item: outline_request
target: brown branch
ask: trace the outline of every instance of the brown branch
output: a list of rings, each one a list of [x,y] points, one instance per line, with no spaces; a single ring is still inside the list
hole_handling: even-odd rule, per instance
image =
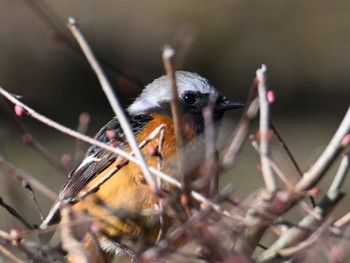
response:
[[[298,193],[311,189],[323,176],[344,147],[347,146],[342,143],[344,138],[350,131],[350,106],[341,124],[328,145],[324,151],[318,159],[314,164],[308,171],[304,173],[303,177],[302,177],[295,186],[294,192]]]
[[[86,134],[89,126],[90,120],[90,116],[89,114],[84,112],[80,114],[77,128],[77,132],[81,133],[82,134]],[[80,163],[80,159],[84,156],[85,148],[84,150],[84,145],[81,140],[76,140],[75,153],[74,158],[74,162],[77,167],[78,163],[79,161]]]
[[[313,210],[313,211],[302,219],[299,223],[297,227],[293,227],[288,230],[276,241],[265,251],[258,257],[258,261],[267,261],[272,259],[278,255],[280,250],[284,249],[288,247],[295,246],[300,242],[305,240],[311,235],[312,231],[306,231],[307,229],[311,230],[316,228],[322,225],[324,219],[335,207],[340,201],[344,195],[340,190],[344,183],[344,179],[349,169],[348,155],[345,155],[340,166],[338,171],[334,179],[325,196]],[[283,252],[289,256],[288,251]],[[294,249],[290,251],[294,253]]]
[[[260,137],[260,154],[262,169],[262,173],[267,191],[271,192],[275,192],[277,189],[277,183],[271,167],[268,160],[270,155],[270,148],[268,140],[269,126],[270,121],[269,120],[269,104],[267,100],[266,87],[266,66],[262,65],[261,69],[258,69],[256,75],[258,83],[259,102],[260,108],[260,125],[259,129]]]
[[[30,147],[36,152],[53,167],[58,171],[59,171],[61,175],[69,173],[68,171],[56,157],[34,137],[27,125],[23,122],[22,117],[26,117],[26,111],[20,107],[13,109],[6,103],[4,109],[7,115],[14,121],[16,126],[22,135],[21,139],[26,145]],[[16,110],[16,115],[15,113]]]
[[[0,165],[4,167],[11,175],[22,182],[27,180],[30,184],[32,186],[47,197],[54,201],[57,199],[58,195],[53,191],[43,184],[33,176],[17,168],[10,163],[1,156],[0,157]]]
[[[2,197],[0,197],[0,206],[1,206],[6,209],[6,211],[12,215],[15,218],[22,223],[22,225],[26,227],[28,229],[34,229],[18,212],[4,201]]]
[[[0,253],[4,255],[11,260],[16,263],[26,263],[26,261],[24,261],[19,258],[13,253],[9,250],[0,244]]]
[[[259,105],[257,97],[257,82],[255,78],[250,89],[249,94],[247,100],[245,104],[246,106],[243,113],[241,118],[234,131],[228,147],[224,151],[222,158],[221,165],[222,167],[227,168],[234,164],[236,157],[248,135],[250,125],[252,121],[256,116],[259,109]]]
[[[218,151],[216,146],[217,130],[213,122],[213,116],[215,103],[215,99],[211,96],[209,99],[208,105],[203,109],[204,126],[205,148],[206,157],[202,165],[204,179],[208,181],[208,197],[212,198],[217,195],[218,191],[219,183],[219,170],[218,155]]]
[[[70,16],[68,25],[73,35],[76,39],[95,73],[108,100],[119,122],[129,144],[136,158],[139,162],[140,167],[148,184],[155,193],[159,193],[155,181],[152,176],[148,166],[144,159],[143,155],[138,147],[137,142],[133,133],[129,122],[125,113],[113,91],[112,87],[97,60],[87,41],[80,30],[75,20]]]
[[[179,177],[184,190],[186,191],[188,186],[188,182],[186,181],[186,177],[184,169],[185,163],[184,164],[185,158],[184,152],[185,146],[185,141],[181,123],[182,117],[182,112],[178,98],[179,96],[177,88],[176,79],[176,74],[173,68],[172,59],[175,53],[173,49],[167,46],[165,46],[163,51],[163,55],[162,55],[164,67],[170,83],[172,93],[171,104],[171,109],[172,117],[174,125],[174,129],[176,141],[176,150],[177,154],[176,156],[177,160],[178,172]]]

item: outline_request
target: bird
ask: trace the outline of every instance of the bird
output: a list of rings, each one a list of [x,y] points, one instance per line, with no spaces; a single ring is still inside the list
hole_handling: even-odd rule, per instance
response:
[[[161,228],[159,216],[146,213],[159,205],[160,200],[170,195],[176,188],[169,183],[161,182],[161,188],[163,196],[155,193],[148,185],[139,166],[131,162],[127,162],[118,155],[94,145],[89,147],[80,165],[69,174],[69,178],[61,189],[57,200],[40,226],[43,229],[60,221],[60,209],[64,200],[72,200],[85,190],[88,189],[116,167],[121,168],[94,192],[70,206],[73,211],[89,215],[99,230],[96,236],[99,244],[100,252],[91,262],[108,262],[116,255],[131,251],[141,236],[144,244],[153,245],[159,237],[162,227],[162,237],[175,222],[166,214]],[[156,167],[160,164],[159,154],[155,154],[161,145],[163,163],[162,168],[163,172],[175,177],[178,169],[174,160],[177,153],[176,140],[170,103],[172,99],[171,85],[168,76],[164,75],[156,79],[145,87],[138,97],[127,107],[126,112],[132,130],[138,143],[144,141],[158,127],[165,126],[162,142],[159,134],[145,146],[141,150],[147,165]],[[205,130],[204,118],[202,111],[213,100],[213,110],[212,119],[213,123],[220,123],[225,112],[232,109],[244,107],[242,103],[229,100],[205,78],[195,73],[184,71],[176,71],[175,76],[178,93],[178,101],[182,112],[180,121],[186,148],[186,164],[192,163],[194,156],[204,152],[203,144],[197,142],[197,138],[202,138]],[[95,139],[106,144],[131,152],[124,133],[118,120],[116,116],[96,133]],[[82,239],[83,246],[90,255],[90,259],[95,255],[96,247],[91,236],[84,235]],[[194,180],[200,175],[195,164],[186,172],[195,174],[190,180]],[[73,255],[68,255],[68,262],[75,262]]]

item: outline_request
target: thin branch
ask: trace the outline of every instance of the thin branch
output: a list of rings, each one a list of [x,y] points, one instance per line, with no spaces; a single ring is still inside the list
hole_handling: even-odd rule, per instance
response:
[[[341,124],[328,145],[324,151],[318,159],[314,164],[308,171],[304,173],[303,177],[299,180],[295,187],[294,191],[298,193],[308,190],[314,186],[323,176],[341,151],[346,145],[342,144],[343,139],[350,131],[350,106]]]
[[[90,116],[88,113],[84,112],[80,114],[78,122],[77,130],[79,133],[86,134],[89,126],[90,120]],[[84,145],[81,140],[76,140],[75,151],[74,159],[74,163],[77,167],[78,166],[78,162],[80,162],[80,159],[84,156],[85,148],[84,150]]]
[[[224,168],[227,168],[234,164],[237,155],[249,133],[249,129],[251,122],[256,116],[259,109],[259,105],[257,97],[257,83],[256,79],[255,79],[250,89],[249,94],[247,100],[245,104],[246,106],[243,113],[241,118],[233,133],[232,139],[231,139],[228,147],[224,151],[221,164]]]
[[[267,100],[266,89],[266,66],[262,65],[260,69],[257,70],[256,75],[258,83],[259,102],[260,108],[260,126],[259,130],[260,136],[260,155],[262,168],[262,172],[266,187],[267,191],[271,192],[275,192],[277,189],[277,184],[276,179],[273,172],[268,160],[270,155],[269,142],[268,143],[269,123],[270,123],[269,118],[269,104]]]
[[[172,46],[176,48],[176,54],[175,56],[173,66],[174,64],[174,69],[179,69],[183,67],[184,61],[190,49],[198,34],[198,29],[194,26],[191,24],[183,24],[176,33],[172,41]]]
[[[45,124],[46,125],[72,137],[79,139],[92,145],[94,145],[111,152],[116,154],[136,164],[139,164],[139,160],[134,157],[130,154],[116,147],[112,147],[108,145],[76,131],[66,127],[38,113],[20,101],[12,95],[2,88],[0,86],[0,93],[10,101],[15,104],[21,106],[27,113],[31,117]],[[181,189],[182,187],[181,183],[171,176],[164,173],[153,167],[148,167],[152,173],[168,183],[169,183]],[[212,203],[212,202],[199,193],[195,191],[191,191],[191,196],[200,202],[205,202],[206,206]],[[53,199],[56,200],[57,196]]]
[[[24,261],[19,258],[9,250],[0,244],[0,253],[4,255],[11,260],[16,263],[26,263],[26,261]]]
[[[26,228],[31,230],[34,229],[18,212],[4,201],[2,197],[0,197],[0,206],[1,206],[6,209],[8,213],[9,213],[14,217],[20,222],[22,223],[22,225],[26,227]]]
[[[277,175],[287,187],[288,190],[292,190],[294,186],[289,180],[287,177],[274,161],[268,157],[267,158],[268,162],[269,160],[269,164],[273,170],[274,170]],[[260,152],[259,145],[257,141],[256,140],[252,140],[251,143],[253,147],[256,151],[258,153]]]
[[[334,208],[340,201],[344,195],[340,190],[340,189],[344,182],[344,178],[348,170],[348,156],[345,156],[336,175],[332,183],[323,199],[319,203],[313,210],[313,211],[302,219],[299,223],[297,227],[293,227],[288,230],[276,241],[265,251],[258,257],[258,261],[267,261],[272,259],[277,256],[280,250],[292,246],[294,246],[300,242],[305,240],[309,237],[312,232],[311,230],[316,228],[322,225],[324,219]],[[306,231],[306,229],[310,229],[310,231]]]
[[[208,104],[203,110],[204,125],[205,149],[206,157],[202,165],[204,166],[203,173],[204,177],[208,182],[208,197],[211,198],[217,195],[219,186],[219,174],[218,153],[216,145],[217,130],[213,122],[213,117],[215,102],[215,98],[210,95]]]
[[[347,213],[336,221],[333,225],[335,227],[339,229],[342,229],[346,227],[350,224],[350,212]]]
[[[177,88],[176,80],[176,76],[173,68],[172,59],[175,53],[173,49],[167,46],[164,48],[162,57],[165,70],[169,79],[170,84],[172,93],[171,104],[172,120],[173,118],[175,136],[176,140],[176,148],[177,156],[176,154],[178,169],[179,176],[181,179],[181,183],[185,191],[186,191],[188,183],[186,180],[186,176],[184,170],[184,166],[185,166],[184,162],[185,158],[184,154],[185,144],[184,134],[183,133],[181,119],[182,121],[182,112],[178,98],[179,96]]]
[[[40,155],[43,159],[47,161],[47,163],[57,170],[62,175],[68,174],[68,171],[56,157],[45,147],[38,141],[35,138],[28,127],[23,121],[21,117],[25,117],[26,113],[20,106],[14,109],[6,103],[4,109],[6,113],[14,122],[16,126],[20,132],[22,136],[21,138],[24,143],[31,148]]]
[[[37,210],[39,213],[41,220],[44,220],[44,215],[42,210],[38,202],[34,191],[29,182],[30,181],[24,180],[22,182],[23,187],[29,191],[30,193],[30,197],[33,201]]]
[[[27,115],[43,123],[48,126],[53,128],[57,130],[74,138],[76,138],[88,143],[99,147],[103,149],[111,152],[121,156],[136,164],[140,165],[140,161],[133,156],[133,155],[126,152],[117,147],[113,147],[103,143],[88,136],[81,134],[76,131],[66,127],[44,116],[36,112],[32,109],[21,102],[11,94],[7,92],[7,91],[0,87],[0,93],[13,103],[22,107],[27,113]],[[172,184],[180,188],[181,188],[181,184],[176,180],[170,176],[158,170],[153,167],[149,167],[150,171],[154,174],[158,176],[167,182]]]
[[[339,191],[343,184],[349,171],[350,165],[350,154],[349,152],[345,154],[344,154],[341,161],[340,165],[331,185],[329,189],[329,192],[332,192]]]
[[[123,167],[128,164],[128,161],[126,159],[122,159],[119,163],[97,182],[90,188],[84,191],[78,196],[74,198],[70,198],[67,200],[64,199],[63,201],[65,202],[74,203],[72,204],[79,202],[85,198],[89,195],[96,192],[102,184],[103,184],[107,181],[116,173]]]
[[[58,195],[53,191],[43,184],[33,176],[23,171],[22,171],[15,167],[1,156],[0,157],[0,165],[7,169],[9,173],[17,179],[23,182],[25,180],[29,182],[32,186],[47,197],[54,201],[57,199]]]
[[[88,253],[83,246],[82,242],[76,238],[74,234],[73,227],[70,222],[74,219],[72,215],[72,211],[70,207],[67,205],[62,207],[60,211],[61,217],[61,230],[62,246],[64,250],[66,250],[69,254],[70,260],[74,260],[71,262],[79,262],[86,263],[90,262],[89,259],[89,255]],[[90,257],[92,256],[91,254]]]
[[[282,137],[279,133],[272,121],[270,119],[270,126],[276,137],[281,144],[283,148],[287,154],[287,155],[291,161],[293,165],[298,173],[298,174],[301,178],[303,175],[303,173],[297,162],[294,157],[289,148],[285,142]]]
[[[144,159],[143,155],[138,147],[137,142],[133,133],[129,122],[124,111],[116,97],[110,84],[96,58],[87,41],[80,30],[75,20],[71,17],[67,20],[69,20],[69,27],[72,33],[78,42],[91,66],[96,74],[98,78],[102,88],[120,124],[130,146],[136,157],[139,161],[139,165],[141,169],[148,184],[155,193],[159,192],[156,184],[150,172],[147,164]]]

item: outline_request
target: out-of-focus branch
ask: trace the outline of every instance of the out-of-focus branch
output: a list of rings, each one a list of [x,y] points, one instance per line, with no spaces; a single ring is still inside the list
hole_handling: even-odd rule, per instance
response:
[[[255,78],[250,89],[249,95],[245,105],[246,105],[243,113],[241,118],[234,131],[228,147],[224,151],[222,158],[221,165],[225,168],[227,168],[234,164],[237,155],[249,133],[249,129],[251,122],[256,116],[259,109],[259,104],[257,96],[257,82]]]
[[[78,42],[91,66],[98,78],[102,88],[120,124],[130,146],[136,158],[138,159],[140,168],[141,168],[144,175],[145,179],[154,192],[158,193],[157,185],[151,174],[142,154],[137,144],[135,137],[125,113],[113,91],[113,90],[106,76],[98,62],[87,41],[80,30],[75,20],[71,16],[69,19],[69,27],[72,33]]]
[[[0,165],[6,169],[14,177],[22,182],[25,180],[29,182],[34,188],[52,200],[56,200],[58,195],[57,194],[42,183],[33,176],[17,168],[10,163],[1,156],[0,157]]]
[[[172,60],[175,54],[175,50],[168,46],[165,46],[162,55],[164,67],[170,83],[172,94],[171,105],[171,109],[172,117],[174,124],[174,129],[176,141],[177,162],[179,177],[182,179],[180,180],[184,190],[186,191],[188,184],[184,170],[185,162],[184,164],[185,157],[184,155],[185,143],[181,120],[182,120],[182,112],[180,104],[178,98],[179,97],[177,87],[176,78],[176,74],[173,67]]]
[[[313,210],[312,212],[303,218],[300,222],[297,227],[293,227],[288,230],[276,241],[265,251],[258,257],[258,261],[267,261],[272,259],[278,255],[280,250],[293,246],[304,248],[300,243],[308,238],[313,232],[313,230],[321,226],[324,221],[324,218],[332,211],[342,198],[344,195],[340,190],[344,182],[346,176],[349,169],[349,155],[344,155],[343,159],[336,175],[334,179],[325,196]],[[296,249],[291,249],[283,252],[286,256],[288,256],[299,251]]]
[[[33,229],[33,228],[18,212],[12,207],[5,202],[1,196],[0,197],[0,206],[1,206],[7,210],[12,216],[22,223],[22,225],[26,227],[28,229]]]
[[[303,177],[299,180],[295,187],[294,191],[298,193],[308,190],[314,186],[323,176],[341,151],[349,142],[343,142],[343,140],[350,131],[350,106],[343,120],[335,134],[328,145],[324,151],[318,159],[314,164],[308,171],[304,173]]]

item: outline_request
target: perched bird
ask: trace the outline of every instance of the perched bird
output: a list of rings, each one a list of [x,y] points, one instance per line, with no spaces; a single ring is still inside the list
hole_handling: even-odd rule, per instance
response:
[[[174,187],[170,183],[161,182],[162,196],[153,192],[145,181],[140,166],[130,162],[126,164],[124,160],[114,154],[96,146],[91,146],[88,150],[83,161],[76,169],[71,172],[69,179],[63,187],[58,198],[40,228],[45,228],[50,225],[58,222],[60,218],[59,211],[63,200],[75,197],[84,190],[88,189],[120,164],[120,169],[94,192],[72,206],[73,210],[87,213],[100,228],[97,236],[102,257],[91,260],[91,262],[108,262],[114,255],[125,252],[127,248],[132,248],[141,237],[143,244],[150,245],[155,243],[160,234],[159,216],[148,212],[155,208],[161,200],[174,191]],[[175,176],[178,168],[174,160],[177,150],[174,132],[174,125],[171,113],[170,104],[172,94],[169,80],[167,76],[163,76],[150,83],[126,110],[129,117],[129,121],[138,143],[143,141],[160,125],[165,124],[165,133],[161,144],[162,170],[171,176]],[[197,74],[184,71],[179,71],[175,73],[180,105],[182,112],[181,126],[187,146],[187,157],[191,160],[194,155],[204,152],[203,145],[194,141],[204,133],[204,120],[202,112],[203,108],[207,106],[210,99],[214,98],[213,122],[218,123],[222,118],[225,111],[244,106],[240,103],[229,101],[204,78]],[[113,118],[97,134],[95,138],[104,143],[130,151],[124,134],[117,119]],[[160,133],[142,150],[146,163],[150,166],[157,167],[160,161],[154,150],[160,148]],[[96,245],[89,235],[83,237],[82,244],[91,255],[95,255]],[[176,223],[165,213],[162,225],[161,237],[165,234],[167,229]],[[192,174],[191,179],[195,180],[199,175],[194,166],[186,171]],[[74,258],[68,254],[68,261],[74,262]]]

